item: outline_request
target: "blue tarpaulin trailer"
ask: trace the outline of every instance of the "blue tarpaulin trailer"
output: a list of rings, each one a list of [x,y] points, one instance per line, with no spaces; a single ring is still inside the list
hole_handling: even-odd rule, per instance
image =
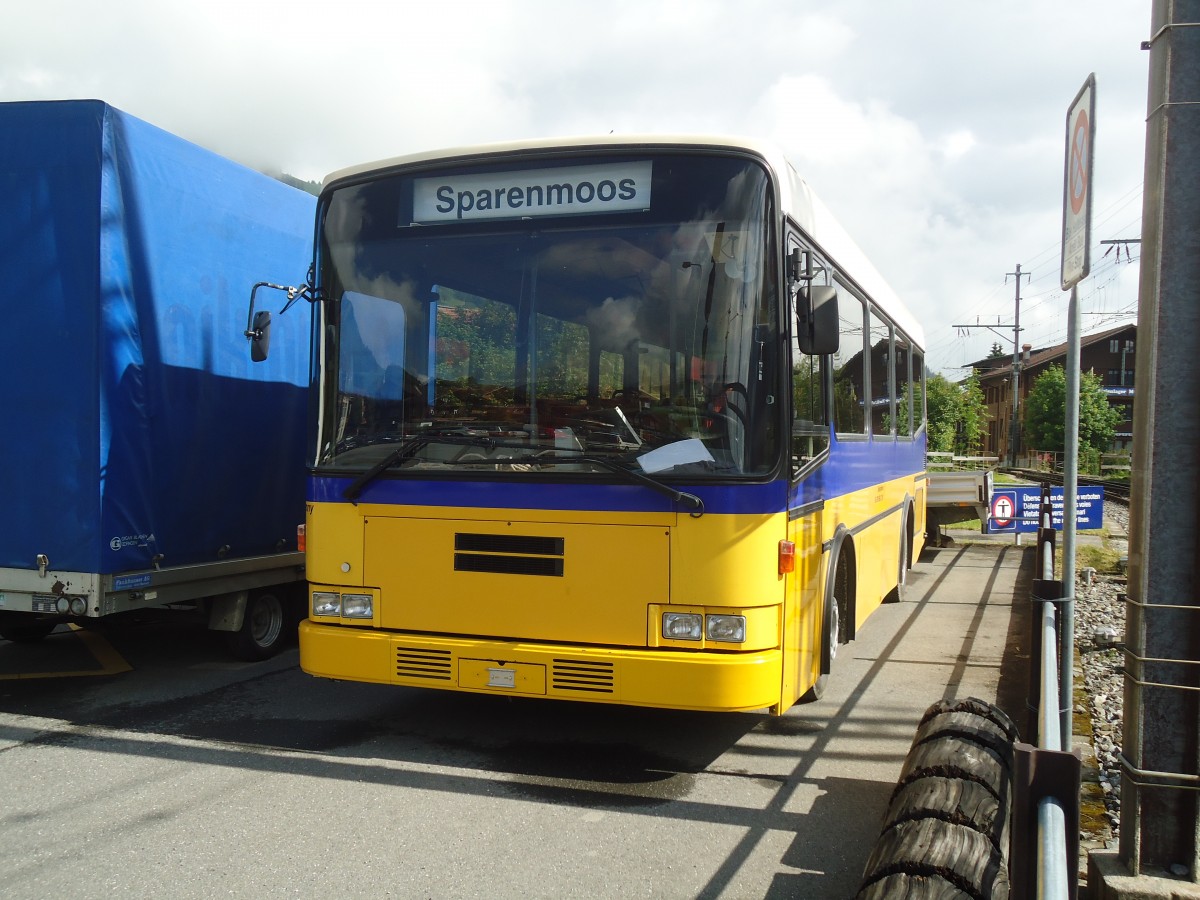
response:
[[[0,636],[36,639],[60,621],[172,604],[202,605],[212,626],[246,638],[256,612],[267,631],[242,650],[264,656],[281,623],[266,619],[255,598],[265,593],[274,613],[284,593],[302,596],[303,558],[297,547],[297,526],[303,522],[308,368],[307,317],[283,315],[274,324],[278,349],[265,363],[251,363],[243,330],[251,289],[257,281],[302,282],[312,257],[314,197],[181,139],[99,101],[0,103],[0,271],[5,276],[4,328],[0,330],[0,405],[4,426],[4,463],[0,470]]]

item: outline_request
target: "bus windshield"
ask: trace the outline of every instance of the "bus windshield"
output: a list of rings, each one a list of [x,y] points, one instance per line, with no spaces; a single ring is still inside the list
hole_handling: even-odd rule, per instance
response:
[[[386,171],[328,192],[322,222],[319,262],[321,383],[316,466],[353,472],[384,465],[396,473],[613,472],[614,464],[689,479],[768,476],[779,465],[781,347],[770,185],[764,169],[749,156],[645,152],[451,167],[405,173]]]

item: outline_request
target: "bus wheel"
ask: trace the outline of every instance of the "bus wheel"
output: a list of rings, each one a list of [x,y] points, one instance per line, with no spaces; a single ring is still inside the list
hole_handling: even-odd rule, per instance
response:
[[[248,598],[241,629],[226,634],[227,647],[230,653],[237,658],[248,661],[264,660],[274,655],[282,647],[285,630],[285,605],[276,589],[268,588],[260,591],[251,592]]]
[[[826,591],[826,597],[822,620],[821,639],[821,673],[816,681],[798,702],[807,703],[821,699],[825,692],[828,681],[828,675],[840,645],[844,642],[843,609],[848,607],[846,595],[849,583],[848,570],[849,556],[838,549],[836,558],[829,569],[834,582]]]
[[[809,703],[819,700],[824,696],[829,678],[828,669],[836,656],[840,640],[841,620],[840,606],[836,598],[830,595],[824,614],[821,635],[822,647],[822,673],[805,694],[800,697],[798,703]]]
[[[901,528],[900,539],[897,584],[887,595],[884,599],[887,603],[902,602],[905,598],[909,565],[910,543],[906,516]]]

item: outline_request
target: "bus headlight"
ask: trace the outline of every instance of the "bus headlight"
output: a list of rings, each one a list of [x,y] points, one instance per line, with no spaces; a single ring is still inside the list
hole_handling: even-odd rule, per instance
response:
[[[706,635],[709,641],[721,642],[740,643],[745,641],[746,633],[746,617],[741,615],[707,615],[706,620]]]
[[[339,616],[341,612],[340,594],[332,592],[320,592],[314,591],[312,595],[312,615],[317,616]]]
[[[342,594],[342,616],[346,618],[364,618],[368,619],[373,617],[373,607],[372,596],[368,594]]]
[[[703,618],[700,614],[687,613],[665,612],[662,619],[662,638],[673,640],[700,640],[702,636]]]

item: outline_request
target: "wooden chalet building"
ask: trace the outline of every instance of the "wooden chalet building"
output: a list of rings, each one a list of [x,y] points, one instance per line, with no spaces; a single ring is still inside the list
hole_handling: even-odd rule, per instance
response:
[[[1131,449],[1134,390],[1134,353],[1136,342],[1136,325],[1131,324],[1084,336],[1080,343],[1081,372],[1091,372],[1099,376],[1110,404],[1121,410],[1121,420],[1117,427],[1111,452],[1126,452]],[[990,420],[984,442],[984,454],[1006,459],[1009,455],[1009,435],[1012,422],[1012,355],[982,359],[970,365],[978,374]],[[1026,399],[1037,377],[1053,364],[1065,367],[1068,346],[1064,343],[1050,348],[1035,350],[1028,345],[1023,347],[1019,383],[1019,413],[1023,419]],[[1026,446],[1018,433],[1017,455],[1041,449]]]

